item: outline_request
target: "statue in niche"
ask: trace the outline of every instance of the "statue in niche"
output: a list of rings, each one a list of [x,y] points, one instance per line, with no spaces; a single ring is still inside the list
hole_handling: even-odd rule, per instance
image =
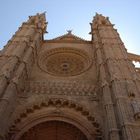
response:
[[[133,106],[134,113],[134,117],[136,120],[140,119],[140,104],[137,100],[133,99],[131,101],[132,108]]]

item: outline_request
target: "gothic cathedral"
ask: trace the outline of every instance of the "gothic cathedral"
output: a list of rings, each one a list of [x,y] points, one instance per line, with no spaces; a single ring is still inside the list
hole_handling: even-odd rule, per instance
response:
[[[91,33],[92,38],[90,42],[75,35],[70,31],[63,35],[53,39],[48,40],[44,40],[43,36],[46,31],[47,25],[45,13],[34,15],[30,16],[27,22],[24,22],[0,53],[0,140],[140,140],[140,70],[133,65],[132,61],[140,62],[140,56],[132,53],[128,53],[117,31],[113,26],[108,17],[105,17],[97,13],[91,24]]]

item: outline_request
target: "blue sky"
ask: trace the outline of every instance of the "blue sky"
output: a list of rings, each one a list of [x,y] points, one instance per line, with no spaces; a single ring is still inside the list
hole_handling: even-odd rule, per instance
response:
[[[2,48],[15,32],[22,23],[28,19],[28,16],[33,15],[46,11],[46,17],[48,22],[49,22],[47,31],[50,32],[44,36],[47,39],[54,38],[61,35],[65,34],[67,30],[72,29],[74,34],[81,37],[85,39],[89,39],[91,38],[89,34],[90,30],[90,26],[89,24],[92,20],[96,12],[104,15],[110,17],[111,23],[115,24],[115,28],[119,30],[118,31],[128,51],[135,53],[140,54],[140,14],[139,16],[140,10],[140,0],[68,0],[13,0],[0,0],[0,48]]]

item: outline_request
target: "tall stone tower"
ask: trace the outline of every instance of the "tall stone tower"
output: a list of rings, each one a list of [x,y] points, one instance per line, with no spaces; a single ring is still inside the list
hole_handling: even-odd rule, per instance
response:
[[[87,41],[72,34],[71,31],[59,37],[49,40],[44,40],[43,35],[46,31],[47,24],[44,13],[33,16],[30,16],[28,21],[23,23],[22,25],[0,53],[0,136],[0,140],[140,140],[140,80],[139,69],[132,64],[132,61],[136,61],[140,62],[140,56],[127,52],[116,30],[111,23],[108,18],[98,14],[95,16],[91,25],[91,33],[92,37],[91,41]]]

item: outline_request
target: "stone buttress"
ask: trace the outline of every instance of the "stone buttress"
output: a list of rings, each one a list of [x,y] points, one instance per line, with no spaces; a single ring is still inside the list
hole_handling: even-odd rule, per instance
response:
[[[36,16],[31,16],[28,21],[23,23],[22,25],[11,39],[4,48],[1,52],[0,57],[0,68],[1,66],[0,73],[0,139],[3,139],[4,135],[6,132],[10,124],[9,119],[8,119],[14,110],[18,102],[18,97],[23,95],[19,94],[24,90],[24,86],[25,82],[29,75],[36,56],[37,55],[37,51],[39,48],[43,39],[43,35],[46,30],[45,14],[41,14],[37,14]]]
[[[138,101],[140,96],[139,81],[140,80],[138,74],[135,69],[134,65],[132,63],[129,58],[129,55],[126,50],[123,43],[120,38],[119,34],[118,34],[116,29],[113,28],[114,25],[110,23],[109,18],[98,14],[96,14],[96,15],[92,23],[91,22],[91,27],[92,31],[91,31],[93,43],[95,44],[96,50],[96,57],[99,80],[98,83],[102,91],[102,98],[104,106],[106,112],[105,116],[107,125],[107,129],[108,133],[107,139],[113,140],[117,140],[121,139],[126,140],[138,140],[139,136],[137,135],[140,130],[140,124],[138,120],[139,117],[135,117],[139,114],[139,107]]]

